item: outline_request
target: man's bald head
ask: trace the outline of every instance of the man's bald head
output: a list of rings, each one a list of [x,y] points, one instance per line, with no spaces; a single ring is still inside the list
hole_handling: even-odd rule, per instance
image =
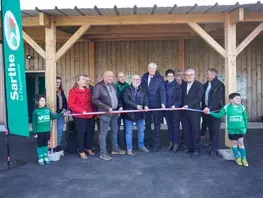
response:
[[[114,76],[113,72],[108,70],[109,71],[105,71],[103,74],[103,79],[105,83],[105,84],[109,84],[113,83],[114,77]]]
[[[118,72],[116,76],[119,82],[124,83],[125,83],[125,74],[122,72]]]

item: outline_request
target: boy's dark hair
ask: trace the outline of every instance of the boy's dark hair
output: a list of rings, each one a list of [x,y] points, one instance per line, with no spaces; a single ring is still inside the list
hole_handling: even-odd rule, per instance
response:
[[[168,75],[168,74],[172,73],[171,74],[175,75],[175,71],[171,69],[168,69],[165,73],[166,78]]]
[[[38,95],[36,98],[36,107],[38,107],[38,104],[41,98],[44,98],[46,101],[46,97],[43,95]]]
[[[242,97],[241,96],[239,93],[235,92],[233,94],[232,92],[229,96],[229,99],[233,99],[234,97],[238,96]]]

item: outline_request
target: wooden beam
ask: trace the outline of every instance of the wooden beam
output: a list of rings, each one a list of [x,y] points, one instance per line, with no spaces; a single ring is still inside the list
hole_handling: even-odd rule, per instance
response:
[[[57,61],[72,47],[77,41],[90,27],[90,25],[88,24],[84,24],[86,25],[82,25],[71,37],[58,51],[56,54],[56,61]]]
[[[209,13],[203,14],[197,13],[199,14],[165,14],[143,15],[132,15],[110,16],[55,16],[56,26],[80,26],[84,24],[97,25],[139,25],[160,24],[176,24],[192,22],[205,23],[221,23],[225,21],[227,17],[227,13]]]
[[[225,47],[226,51],[225,64],[225,101],[229,101],[228,97],[230,93],[235,92],[236,92],[237,88],[236,79],[236,24],[231,24],[230,19],[227,19],[225,23]],[[231,147],[231,142],[228,138],[228,136],[227,129],[225,129],[225,142],[226,146]]]
[[[235,10],[231,12],[230,13],[229,15],[230,19],[230,23],[232,24],[236,24],[236,23],[244,21],[244,8],[239,8]]]
[[[52,20],[50,27],[45,28],[46,48],[46,70],[45,75],[46,93],[47,103],[49,108],[54,112],[55,112],[56,108],[56,61],[56,27],[53,21]],[[51,135],[51,148],[55,148],[57,144],[57,135],[56,131],[57,127],[56,121],[53,121],[53,125]]]
[[[240,43],[236,50],[236,56],[241,52],[243,51],[246,46],[248,46],[248,45],[263,29],[263,22],[261,22],[246,38]]]
[[[184,50],[184,39],[179,39],[178,43],[179,45],[179,51],[178,55],[179,65],[178,63],[179,69],[184,70],[184,57],[185,59]]]
[[[150,37],[163,37],[165,40],[165,37],[170,37],[175,36],[173,37],[179,36],[183,37],[184,36],[188,36],[191,34],[186,32],[184,33],[153,33],[149,35],[150,34],[144,33],[140,33],[134,34],[136,33],[128,34],[106,34],[92,35],[88,35],[89,40],[90,39],[103,38],[128,38],[133,37],[133,38]]]
[[[42,26],[46,27],[50,27],[50,17],[44,13],[40,12],[42,13],[39,13],[39,25]]]
[[[133,25],[105,26],[93,26],[85,33],[90,35],[95,34],[119,34],[130,33],[128,34],[135,33],[150,33],[148,34],[155,33],[166,33],[185,32],[193,32],[191,28],[189,28],[189,26],[185,24],[162,24],[158,25]]]
[[[244,22],[262,22],[263,20],[263,12],[246,12],[244,15]]]
[[[88,58],[89,56],[89,76],[91,80],[91,82],[95,84],[95,61],[94,63],[95,55],[95,46],[94,42],[90,42],[88,45],[89,47],[88,56],[89,54]]]
[[[152,40],[150,41],[157,40],[177,40],[185,37],[174,37],[176,36],[170,37],[152,37],[146,36],[148,37],[141,37],[133,38],[135,37],[119,38],[103,38],[91,39],[94,41],[143,41]]]
[[[226,53],[224,48],[213,39],[207,32],[196,23],[188,23],[188,24],[200,37],[204,39],[204,41],[208,43],[214,50],[218,52],[221,56],[225,58],[225,53]]]
[[[46,59],[46,54],[44,50],[43,51],[42,47],[39,46],[27,33],[23,31],[23,37],[26,42],[38,53],[45,59]]]

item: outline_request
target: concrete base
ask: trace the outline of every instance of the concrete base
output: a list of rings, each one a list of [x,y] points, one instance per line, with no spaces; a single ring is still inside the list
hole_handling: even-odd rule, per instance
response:
[[[58,152],[53,152],[52,154],[51,151],[48,155],[48,156],[51,162],[52,161],[59,161],[61,156],[64,156],[64,151],[62,150]]]
[[[235,158],[233,154],[232,149],[219,149],[218,152],[220,156],[222,156],[223,159],[228,160],[235,160]]]

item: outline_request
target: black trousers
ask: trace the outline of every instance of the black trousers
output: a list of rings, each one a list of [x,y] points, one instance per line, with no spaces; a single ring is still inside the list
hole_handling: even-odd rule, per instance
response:
[[[207,123],[208,119],[207,118],[212,116],[203,113],[202,118],[202,125],[201,132],[201,136],[205,136],[206,134],[206,133],[208,126],[208,121]]]
[[[169,138],[169,141],[173,143],[178,145],[180,141],[180,112],[178,111],[168,111],[166,112],[165,113],[165,117],[167,122]]]
[[[95,122],[93,118],[80,118],[74,117],[74,122],[77,133],[77,139],[79,151],[81,153],[85,151],[84,149],[90,149],[92,148],[92,144],[94,133],[94,126]]]
[[[200,134],[200,125],[201,113],[197,112],[184,111],[184,116],[183,124],[184,130],[184,140],[186,145],[189,150],[193,151],[197,151],[199,150]]]
[[[156,148],[160,147],[160,133],[161,121],[163,114],[164,113],[160,112],[156,111],[157,112],[148,112],[144,115],[146,116],[145,123],[146,127],[145,128],[145,145],[147,145],[149,147]],[[151,126],[152,122],[152,118],[153,116],[154,127],[154,131],[152,131]]]
[[[212,149],[217,150],[218,150],[219,146],[219,135],[221,123],[221,119],[218,119],[213,117],[209,115],[204,114],[203,118],[207,124],[209,130],[211,143]]]
[[[50,132],[40,132],[42,133],[37,133],[37,146],[39,147],[43,147],[48,146],[48,142],[50,138]]]
[[[126,134],[126,133],[124,121],[124,114],[120,114],[120,116],[118,118],[118,138],[117,136],[118,140],[117,138],[118,144],[119,146],[121,143],[120,134],[121,130],[120,129],[121,125],[121,121],[123,121],[123,126],[124,136],[123,141],[125,145],[125,149],[126,147],[126,136],[125,138]]]

